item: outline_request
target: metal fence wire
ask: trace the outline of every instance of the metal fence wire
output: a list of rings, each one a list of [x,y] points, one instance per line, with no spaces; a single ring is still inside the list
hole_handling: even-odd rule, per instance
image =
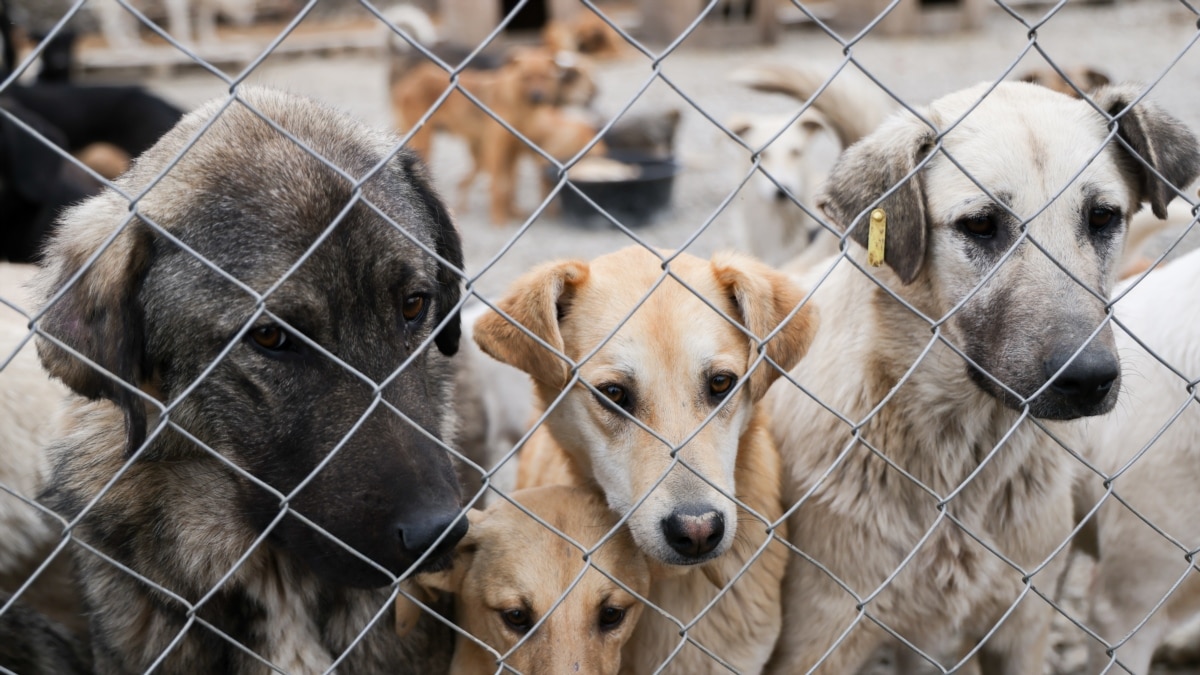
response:
[[[1197,603],[1197,356],[1196,149],[1188,131],[1198,11],[1186,1],[1091,4],[856,2],[503,3],[482,40],[461,43],[452,14],[493,8],[445,2],[436,28],[379,1],[282,3],[285,25],[234,70],[214,62],[212,44],[184,39],[156,21],[163,6],[131,0],[78,0],[54,10],[0,86],[0,121],[105,186],[112,222],[47,255],[56,288],[30,291],[26,267],[0,267],[0,591],[0,672],[440,672],[516,672],[643,672],[1149,673],[1151,658],[1185,661],[1197,639],[1186,623]],[[114,3],[169,60],[183,60],[224,91],[168,156],[135,166],[137,181],[108,181],[9,105],[55,38],[88,20],[101,3]],[[299,130],[253,84],[276,63],[357,67],[354,55],[285,62],[284,46],[330,15],[370,24],[389,46],[366,57],[399,70],[360,97],[399,102],[406,73],[435,66],[426,105],[366,165],[345,166],[336,143],[368,133]],[[377,264],[433,271],[459,292],[406,295],[399,310],[430,321],[418,344],[381,368],[343,346],[376,298],[320,309],[347,323],[331,331],[286,304],[296,283],[366,220],[386,223],[409,260],[380,249]],[[403,429],[395,454],[430,445],[452,459],[462,483],[461,507],[424,538],[415,561],[387,562],[338,534],[366,527],[375,539],[398,536],[386,525],[338,522],[322,511],[336,501],[351,511],[373,498],[343,468],[358,441],[383,429]],[[274,151],[234,152],[262,182],[229,194],[191,192],[171,204],[223,203],[231,220],[295,211],[256,208],[308,185],[332,195],[328,220],[301,224],[313,234],[294,250],[230,232],[222,245],[181,236],[183,214],[146,207],[153,195],[185,191],[210,138],[239,142],[221,126],[237,115],[266,122],[245,143],[287,143],[298,164],[268,165]],[[593,78],[608,109],[583,115],[547,99],[529,105],[555,117],[515,117],[496,70],[477,76],[485,56],[542,40],[514,31],[525,12],[544,7],[612,39],[618,58],[556,53],[551,76]],[[652,131],[665,123],[677,175],[673,206],[647,225],[592,190],[588,172],[622,130]],[[272,399],[304,407],[295,432],[239,412],[227,375],[250,340],[299,344],[294,366],[324,373],[260,381],[239,369],[236,387],[289,389],[301,382],[349,382],[344,389]],[[237,314],[236,327],[184,383],[173,361],[137,364],[102,358],[104,350],[161,349],[177,326],[142,325],[143,318],[196,313]],[[509,286],[531,267],[557,257],[588,259],[630,245],[626,283],[644,283],[628,306],[582,293],[585,266],[547,286]],[[689,259],[733,245],[784,269],[766,296],[776,314],[764,324],[744,289],[717,292]],[[427,229],[443,207],[398,209],[384,188],[413,146],[422,149],[463,241],[465,263]],[[696,407],[665,374],[729,329],[751,348],[728,374],[705,362],[706,404],[687,430],[654,406]],[[455,114],[468,114],[484,145],[473,158],[492,186],[455,192],[443,159],[464,150],[439,132],[431,151],[421,137]],[[518,330],[491,329],[489,352],[549,355],[562,380],[530,379],[479,351],[477,318],[499,316]],[[1093,40],[1120,53],[1089,58],[1114,70],[1136,51],[1139,84],[1097,89],[1077,67]],[[778,33],[776,46],[713,47],[774,13],[804,26]],[[437,468],[422,468],[388,497],[417,512],[437,484]],[[150,259],[116,259],[145,240],[142,256],[184,256],[170,279],[150,275],[114,289]],[[516,487],[526,474],[565,476],[579,487],[541,503]],[[1034,64],[1068,81],[1059,98],[1009,86]],[[936,37],[895,35],[895,23],[975,21],[972,30]],[[154,480],[211,472],[211,489],[181,502]],[[493,227],[497,186],[506,185],[533,212]],[[309,418],[342,425],[315,459],[298,457],[313,430]],[[785,357],[794,326],[819,316],[814,341],[803,358]],[[687,508],[719,494],[733,514],[655,511],[665,498]],[[591,459],[557,475],[545,439]],[[649,360],[612,364],[633,342],[662,332]],[[588,131],[564,152],[549,135],[580,118]],[[175,306],[142,307],[149,284],[172,285]],[[966,85],[965,74],[988,81],[948,108],[929,102]],[[502,146],[537,163],[537,175],[487,154]],[[528,319],[545,300],[550,323],[578,321],[570,336]],[[662,297],[693,313],[681,329],[654,323],[672,315]],[[440,344],[462,314],[465,333],[455,355]],[[249,252],[231,269],[214,260],[229,246]],[[883,266],[868,262],[866,243],[887,241]],[[312,461],[311,473],[283,480],[281,466]],[[766,429],[749,429],[751,405],[770,414]],[[37,349],[69,386],[69,394],[38,365]],[[95,335],[53,317],[67,306]],[[850,28],[837,20],[865,7],[873,17]],[[352,568],[369,584],[325,584]],[[332,482],[342,491],[324,501],[304,498]],[[593,213],[587,226],[570,223],[570,207]],[[288,257],[265,284],[253,274]],[[886,118],[891,135],[860,140]],[[227,12],[240,3],[191,2]],[[915,269],[896,261],[916,246]],[[868,232],[878,210],[887,234]],[[756,404],[758,379],[775,382]],[[359,294],[408,292],[367,286]]]

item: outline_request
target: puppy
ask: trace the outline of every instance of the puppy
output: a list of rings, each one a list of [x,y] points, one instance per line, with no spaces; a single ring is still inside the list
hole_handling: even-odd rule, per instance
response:
[[[711,650],[740,672],[754,672],[763,667],[780,627],[777,602],[784,552],[768,536],[782,515],[778,498],[778,456],[765,431],[763,411],[756,405],[780,370],[801,359],[816,330],[816,312],[788,277],[750,258],[725,253],[707,261],[685,254],[670,257],[665,274],[663,254],[632,246],[590,261],[563,261],[544,264],[515,281],[497,309],[476,321],[475,339],[487,353],[530,374],[539,408],[550,412],[523,452],[532,460],[557,455],[567,474],[539,475],[539,467],[521,467],[525,481],[540,484],[559,481],[600,486],[610,507],[626,518],[636,544],[653,562],[672,574],[654,585],[649,599],[687,627],[685,644],[669,667],[691,673],[718,672],[723,668],[700,648]],[[623,656],[632,672],[651,672],[668,659],[679,642],[680,625],[656,615],[644,619]],[[738,577],[710,610],[706,607],[733,578]]]
[[[620,57],[626,52],[626,42],[619,32],[613,28],[600,16],[592,11],[585,10],[577,13],[575,17],[569,20],[550,20],[543,29],[542,38],[545,46],[555,52],[573,52],[600,59]]]
[[[1090,104],[1028,83],[987,83],[943,97],[915,115],[901,112],[843,154],[833,169],[823,198],[826,214],[856,242],[831,271],[814,270],[807,280],[823,279],[812,297],[823,309],[822,326],[810,353],[768,396],[772,432],[783,456],[791,541],[801,553],[790,557],[785,594],[786,639],[780,639],[769,673],[854,673],[892,631],[930,655],[949,639],[977,648],[985,673],[1038,673],[1043,667],[1051,608],[1028,589],[1053,587],[1062,558],[1052,558],[1070,536],[1075,459],[1055,442],[1079,426],[1069,421],[1108,413],[1121,389],[1119,360],[1106,310],[1129,217],[1146,201],[1159,217],[1166,217],[1168,201],[1200,171],[1200,149],[1186,127],[1147,102],[1135,104],[1118,121],[1121,137],[1141,154],[1153,172],[1108,137],[1109,121]],[[1141,91],[1125,87],[1100,90],[1093,98],[1110,116],[1123,112]],[[868,260],[867,245],[882,246],[883,258]],[[883,219],[871,236],[867,223],[878,210]]]
[[[583,672],[610,675],[622,672],[621,650],[632,635],[644,607],[640,599],[646,597],[651,585],[649,564],[598,494],[578,487],[548,486],[517,491],[482,512],[472,511],[469,534],[459,544],[452,570],[417,577],[418,587],[454,593],[460,631],[450,671],[452,675],[483,675],[503,666],[530,675]],[[397,597],[398,627],[413,623],[416,606],[404,596]],[[589,557],[584,554],[608,537]]]

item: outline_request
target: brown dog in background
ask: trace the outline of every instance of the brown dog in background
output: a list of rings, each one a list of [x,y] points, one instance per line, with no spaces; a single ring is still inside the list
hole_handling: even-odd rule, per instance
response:
[[[501,224],[517,214],[514,204],[514,175],[518,159],[530,149],[523,141],[499,123],[463,92],[467,92],[519,133],[532,141],[547,132],[538,123],[538,109],[587,104],[595,94],[595,85],[585,64],[579,61],[564,65],[551,50],[538,47],[521,47],[513,50],[504,64],[495,70],[464,69],[458,76],[458,88],[442,100],[444,94],[452,85],[449,74],[437,64],[426,60],[394,78],[391,87],[392,104],[399,127],[405,131],[412,129],[436,106],[426,123],[413,131],[408,145],[425,159],[430,156],[433,132],[441,131],[457,135],[467,143],[473,164],[458,185],[460,209],[466,207],[469,189],[481,171],[491,175],[490,214],[493,223]]]

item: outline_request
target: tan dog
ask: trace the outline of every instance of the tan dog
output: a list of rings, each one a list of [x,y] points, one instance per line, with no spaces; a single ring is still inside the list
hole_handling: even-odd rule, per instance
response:
[[[510,495],[514,501],[563,534],[557,533],[508,501],[499,500],[484,511],[471,511],[469,535],[460,542],[452,570],[420,576],[417,581],[421,587],[456,593],[456,614],[460,628],[475,639],[459,634],[450,671],[452,675],[480,675],[497,672],[500,656],[504,665],[527,675],[570,673],[616,674],[621,666],[621,648],[630,638],[644,607],[637,597],[646,597],[651,583],[648,563],[623,527],[590,556],[591,566],[584,560],[584,550],[561,536],[566,535],[588,551],[617,526],[617,519],[597,493],[579,487],[551,486],[518,491]],[[421,611],[404,596],[397,597],[397,630],[403,632],[415,623]]]
[[[773,432],[786,466],[785,487],[792,541],[807,557],[792,555],[785,594],[786,639],[780,640],[770,673],[853,674],[888,636],[881,623],[930,654],[949,639],[977,647],[984,675],[1041,673],[1052,608],[1028,588],[1053,588],[1062,557],[1052,557],[1071,535],[1073,458],[1042,429],[1067,439],[1079,418],[1104,414],[1117,404],[1121,372],[1106,305],[1116,273],[1127,220],[1145,201],[1163,218],[1175,188],[1190,183],[1200,166],[1196,141],[1182,124],[1146,102],[1135,104],[1119,119],[1120,134],[1158,172],[1155,176],[1108,135],[1108,121],[1089,103],[1026,83],[984,84],[941,98],[915,115],[899,113],[842,155],[827,183],[825,212],[857,242],[813,293],[823,312],[823,324],[810,353],[791,373],[793,382],[780,380],[769,395]],[[867,266],[868,216],[877,206],[886,213],[883,266]],[[1139,97],[1137,88],[1106,88],[1093,96],[1100,108],[1116,116]]]
[[[1053,68],[1046,66],[1027,71],[1018,79],[1022,81],[1037,84],[1067,95],[1078,97],[1080,92],[1087,94],[1111,83],[1111,79],[1106,73],[1088,66],[1073,66],[1062,69],[1062,76]]]
[[[430,156],[433,131],[442,131],[459,136],[466,142],[473,164],[458,185],[460,208],[465,208],[468,191],[480,171],[491,176],[490,213],[493,223],[501,224],[518,215],[514,203],[514,175],[518,159],[529,150],[525,143],[499,123],[478,104],[484,105],[527,139],[544,131],[537,126],[537,111],[541,108],[561,105],[595,94],[589,71],[582,65],[563,66],[547,49],[526,47],[513,50],[505,64],[496,70],[464,69],[457,80],[460,87],[441,100],[451,85],[449,74],[435,63],[425,61],[396,76],[391,86],[392,106],[400,129],[406,131],[414,128],[430,110],[435,110],[425,124],[414,131],[407,144],[425,159]],[[471,101],[463,91],[468,92],[480,102]]]
[[[551,455],[570,473],[524,471],[524,479],[540,483],[564,480],[600,485],[611,508],[625,517],[637,545],[671,577],[655,583],[649,599],[688,627],[688,639],[718,655],[740,672],[755,672],[764,664],[780,628],[778,600],[785,553],[778,543],[767,544],[766,525],[780,520],[779,457],[766,432],[763,411],[755,405],[781,371],[762,356],[785,368],[801,359],[816,330],[816,312],[806,304],[791,316],[805,295],[786,276],[751,258],[724,253],[706,261],[683,253],[669,260],[672,277],[662,278],[663,260],[644,248],[630,247],[588,262],[568,261],[544,264],[517,280],[497,307],[506,314],[487,313],[476,322],[475,339],[486,352],[531,374],[539,407],[552,407],[545,424],[528,443],[521,463]],[[679,643],[679,626],[658,616],[647,616],[624,652],[628,669],[640,673],[656,669]],[[670,669],[689,673],[715,672],[724,668],[690,643],[672,660]],[[708,613],[699,616],[721,587],[737,579]],[[759,354],[757,338],[772,336]]]

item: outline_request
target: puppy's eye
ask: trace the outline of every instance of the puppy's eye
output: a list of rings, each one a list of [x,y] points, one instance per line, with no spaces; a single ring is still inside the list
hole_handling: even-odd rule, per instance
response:
[[[1088,217],[1088,225],[1092,232],[1099,232],[1106,229],[1118,221],[1116,211],[1108,207],[1095,207],[1089,210]]]
[[[285,331],[278,326],[272,325],[267,325],[250,330],[249,336],[254,342],[258,346],[266,350],[273,351],[281,351],[290,345],[291,340]]]
[[[506,626],[515,632],[522,634],[526,633],[532,626],[534,622],[530,613],[523,609],[519,608],[506,610],[501,612],[501,616]]]
[[[732,388],[736,381],[736,377],[730,374],[722,373],[711,377],[709,381],[709,387],[711,395],[717,398],[724,398]]]
[[[616,628],[623,622],[626,613],[623,608],[609,606],[601,608],[599,616],[599,625],[602,630],[611,630]]]
[[[406,321],[411,322],[416,321],[422,317],[425,311],[427,303],[426,296],[421,294],[415,294],[407,297],[403,300],[401,310],[403,316]]]
[[[971,236],[982,239],[991,239],[996,233],[997,229],[996,220],[992,214],[984,213],[971,215],[958,220],[958,227]]]

